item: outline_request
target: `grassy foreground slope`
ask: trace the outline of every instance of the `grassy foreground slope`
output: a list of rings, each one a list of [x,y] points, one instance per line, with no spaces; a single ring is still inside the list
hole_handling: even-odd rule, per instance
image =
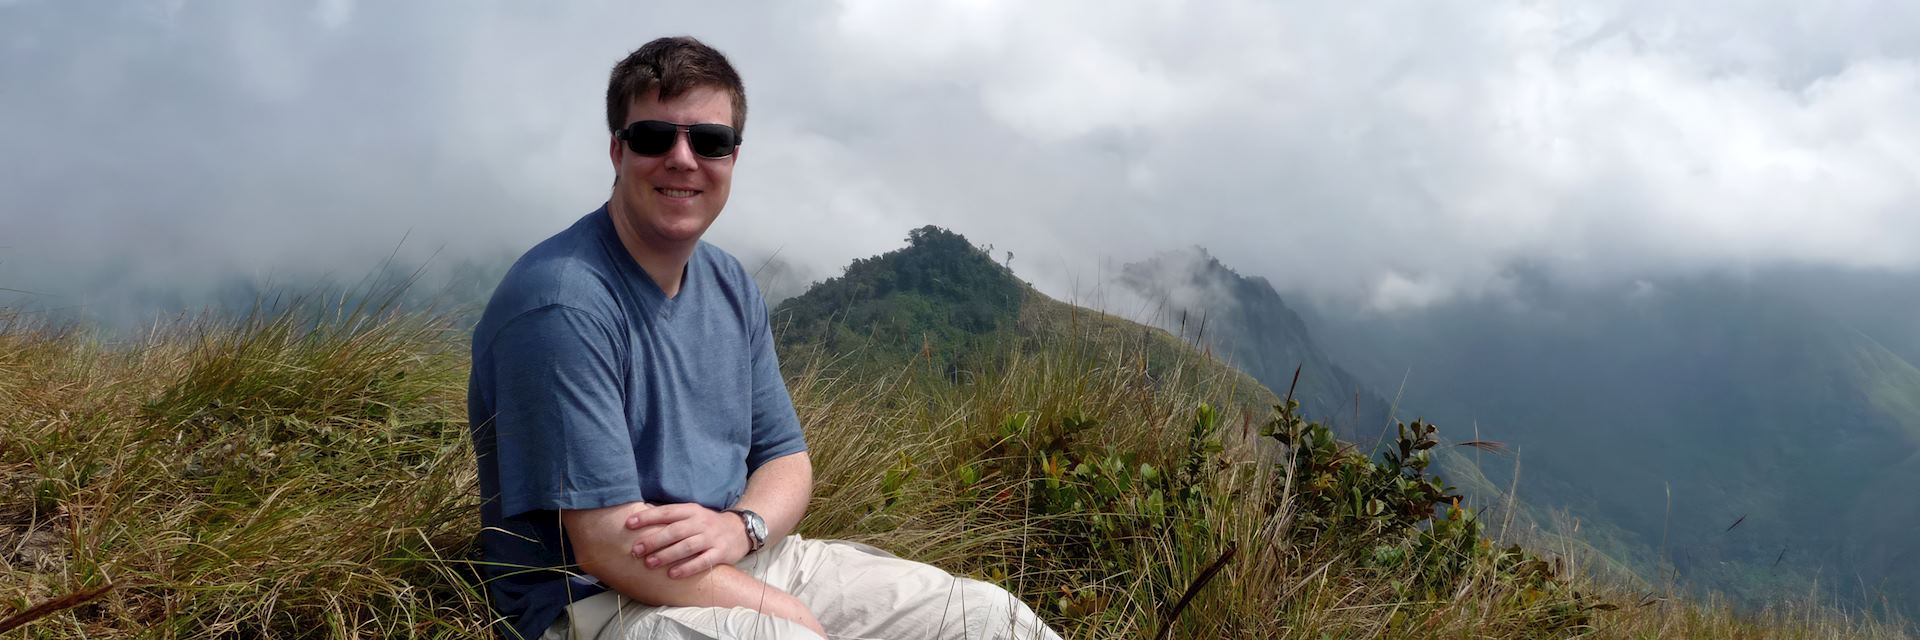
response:
[[[1889,628],[1849,621],[1814,607],[1738,617],[1722,606],[1607,591],[1552,563],[1484,541],[1467,505],[1438,518],[1418,462],[1424,432],[1414,433],[1404,460],[1367,460],[1344,450],[1322,426],[1241,403],[1241,379],[1162,333],[1027,298],[1016,323],[1030,327],[992,369],[929,367],[909,359],[889,373],[852,374],[849,360],[816,360],[790,373],[790,385],[813,447],[818,483],[804,534],[856,539],[1008,585],[1074,638],[1150,638],[1175,616],[1174,605],[1232,550],[1169,629],[1172,637],[1322,638],[1327,637],[1906,637]],[[174,637],[484,637],[492,620],[470,572],[478,502],[463,410],[466,338],[451,318],[370,311],[326,316],[269,312],[245,320],[191,320],[125,343],[3,318],[0,333],[0,625],[25,638]],[[1279,438],[1294,444],[1288,457],[1273,458]]]

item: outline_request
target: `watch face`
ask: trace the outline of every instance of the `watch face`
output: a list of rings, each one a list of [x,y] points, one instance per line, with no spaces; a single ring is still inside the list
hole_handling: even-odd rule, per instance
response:
[[[740,509],[733,511],[741,516],[746,526],[752,547],[756,550],[765,543],[767,532],[766,525],[763,518],[756,513],[748,510]]]
[[[747,519],[747,524],[751,529],[756,539],[763,542],[767,534],[765,522],[759,515],[749,512]]]

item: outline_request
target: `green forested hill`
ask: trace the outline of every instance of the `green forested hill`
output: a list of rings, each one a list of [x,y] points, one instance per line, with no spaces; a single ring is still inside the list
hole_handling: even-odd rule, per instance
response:
[[[787,369],[797,371],[811,365],[833,365],[865,375],[885,375],[906,368],[929,369],[949,382],[963,383],[982,370],[1006,366],[1010,358],[1042,352],[1079,351],[1085,358],[1120,351],[1123,346],[1140,348],[1141,365],[1162,378],[1178,375],[1187,380],[1226,380],[1244,408],[1259,409],[1279,402],[1260,382],[1197,352],[1167,332],[1057,301],[1037,292],[960,235],[932,226],[910,231],[907,247],[852,262],[842,276],[827,280],[780,304],[771,314]]]
[[[1029,289],[1008,271],[959,235],[933,226],[911,231],[907,247],[874,257],[854,260],[842,276],[819,283],[801,295],[785,300],[772,314],[782,352],[806,360],[816,354],[848,354],[863,366],[889,367],[905,365],[919,355],[928,357],[943,370],[960,368],[964,357],[1012,337]]]

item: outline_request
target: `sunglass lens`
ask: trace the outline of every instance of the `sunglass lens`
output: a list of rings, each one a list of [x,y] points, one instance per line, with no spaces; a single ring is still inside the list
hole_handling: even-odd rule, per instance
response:
[[[689,127],[689,143],[692,151],[701,156],[711,158],[723,158],[733,154],[738,143],[737,135],[734,129],[725,125],[711,124],[700,124]]]
[[[677,129],[672,123],[648,120],[631,123],[624,132],[624,137],[631,151],[639,155],[655,156],[667,153],[675,143],[677,136]]]

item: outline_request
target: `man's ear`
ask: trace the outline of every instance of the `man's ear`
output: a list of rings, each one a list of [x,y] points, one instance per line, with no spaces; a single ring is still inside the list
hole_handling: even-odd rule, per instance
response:
[[[614,170],[615,182],[617,183],[621,158],[622,146],[623,144],[616,134],[609,134],[609,155],[611,164]]]

